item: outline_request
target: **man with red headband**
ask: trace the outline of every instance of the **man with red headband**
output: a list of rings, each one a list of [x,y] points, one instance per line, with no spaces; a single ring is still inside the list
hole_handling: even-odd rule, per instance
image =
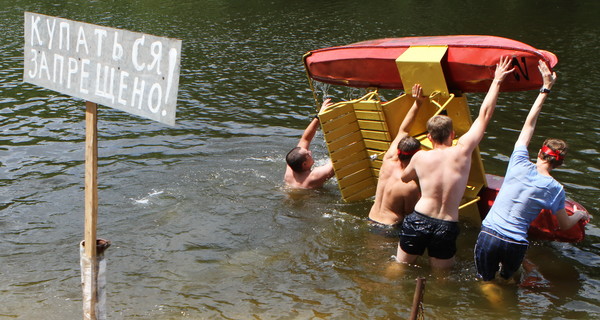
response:
[[[419,198],[420,194],[417,183],[413,181],[406,183],[401,180],[401,176],[404,169],[409,163],[413,155],[420,150],[420,142],[416,139],[408,135],[417,113],[425,98],[422,95],[422,88],[419,84],[415,84],[412,89],[412,96],[415,100],[401,124],[397,135],[390,145],[384,156],[382,165],[380,169],[374,204],[371,209],[368,216],[371,226],[375,227],[379,231],[383,231],[384,235],[397,236],[403,217],[413,211],[415,205]]]
[[[475,260],[478,276],[485,281],[492,281],[499,269],[501,278],[509,279],[519,268],[524,258],[528,246],[527,233],[530,225],[542,209],[550,209],[556,216],[561,229],[569,229],[581,219],[589,219],[588,212],[577,210],[570,217],[565,210],[565,192],[563,186],[550,176],[550,172],[561,165],[567,152],[567,146],[564,141],[557,139],[546,139],[537,155],[536,163],[530,162],[527,148],[532,137],[542,106],[556,79],[556,74],[550,71],[546,63],[540,60],[538,67],[542,75],[544,84],[527,117],[514,147],[507,169],[503,184],[493,205],[483,222],[477,241],[475,249]],[[485,292],[487,285],[493,285],[489,283],[483,286]]]

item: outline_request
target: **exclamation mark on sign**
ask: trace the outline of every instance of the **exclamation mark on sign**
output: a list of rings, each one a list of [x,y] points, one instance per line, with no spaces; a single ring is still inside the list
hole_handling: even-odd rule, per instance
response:
[[[171,48],[169,52],[169,65],[168,72],[167,85],[165,95],[165,104],[168,104],[167,103],[172,85],[174,73],[176,65],[175,66],[177,55],[177,49],[173,48]],[[163,110],[163,116],[167,115],[166,114],[166,110]]]

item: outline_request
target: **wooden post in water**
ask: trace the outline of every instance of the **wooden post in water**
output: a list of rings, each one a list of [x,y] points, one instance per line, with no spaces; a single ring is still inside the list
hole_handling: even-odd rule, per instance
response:
[[[425,278],[421,277],[420,277],[416,279],[417,283],[414,295],[412,308],[411,311],[410,320],[416,320],[419,315],[419,313],[423,312],[422,307],[422,301],[424,290],[425,282]],[[424,317],[421,313],[421,319]]]
[[[97,215],[98,211],[97,168],[98,157],[97,138],[97,104],[86,100],[86,129],[85,162],[85,220],[84,225],[85,255],[91,263],[91,276],[88,280],[89,284],[90,301],[89,306],[85,306],[86,302],[84,296],[84,319],[96,320],[97,286],[96,282],[98,266],[96,244]],[[85,309],[89,307],[89,318],[86,318]]]

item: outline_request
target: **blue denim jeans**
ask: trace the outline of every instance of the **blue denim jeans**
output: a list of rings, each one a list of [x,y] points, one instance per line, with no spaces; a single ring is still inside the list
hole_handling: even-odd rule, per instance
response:
[[[519,268],[523,260],[528,247],[527,243],[513,240],[502,235],[486,227],[482,227],[477,240],[474,252],[475,258],[475,262],[478,276],[485,281],[490,281],[494,279],[496,273],[500,268],[500,264],[502,264],[502,269],[500,272],[500,276],[505,279],[509,279]]]

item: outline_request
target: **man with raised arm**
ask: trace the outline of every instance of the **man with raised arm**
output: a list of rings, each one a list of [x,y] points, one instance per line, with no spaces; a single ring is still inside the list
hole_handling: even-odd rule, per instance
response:
[[[331,161],[325,165],[313,168],[314,160],[309,147],[319,127],[319,120],[316,116],[310,123],[303,133],[296,147],[289,152],[286,157],[286,171],[284,177],[284,181],[286,185],[293,188],[312,189],[321,188],[327,180],[334,176],[334,170]],[[331,99],[326,99],[320,108],[326,107],[331,104]]]
[[[563,140],[555,139],[546,139],[537,154],[537,163],[530,162],[527,148],[533,135],[537,120],[545,100],[556,79],[556,74],[551,72],[546,64],[540,60],[538,67],[543,78],[543,86],[528,115],[513,150],[502,186],[491,209],[482,224],[481,231],[478,237],[475,249],[475,260],[478,276],[485,281],[493,280],[497,271],[500,270],[500,276],[507,280],[517,271],[523,260],[528,246],[527,233],[530,225],[542,209],[550,209],[555,215],[561,229],[569,229],[580,220],[590,218],[587,212],[575,209],[574,215],[569,216],[565,210],[565,192],[563,186],[550,176],[550,172],[561,165],[567,152],[567,145]]]
[[[422,89],[419,84],[415,84],[412,89],[412,96],[415,100],[405,117],[400,126],[397,134],[384,156],[382,165],[380,169],[378,181],[374,203],[369,213],[368,219],[374,227],[380,228],[384,231],[392,231],[399,230],[403,218],[412,211],[420,195],[418,184],[414,181],[410,181],[406,183],[401,180],[402,173],[415,153],[420,150],[420,142],[416,139],[408,134],[420,107],[425,99],[422,96]]]
[[[455,134],[452,127],[452,122],[449,117],[440,115],[432,117],[427,123],[428,137],[432,142],[433,150],[416,153],[402,175],[402,180],[406,182],[416,179],[420,185],[421,197],[415,206],[415,211],[404,219],[398,250],[396,258],[398,262],[411,263],[427,249],[432,268],[445,269],[453,266],[456,249],[456,240],[459,234],[458,219],[459,205],[465,190],[471,165],[472,153],[482,139],[486,128],[493,114],[498,96],[501,83],[515,68],[510,68],[511,62],[510,57],[502,57],[496,67],[494,79],[480,108],[479,114],[467,132],[459,138],[456,146],[452,145]]]

